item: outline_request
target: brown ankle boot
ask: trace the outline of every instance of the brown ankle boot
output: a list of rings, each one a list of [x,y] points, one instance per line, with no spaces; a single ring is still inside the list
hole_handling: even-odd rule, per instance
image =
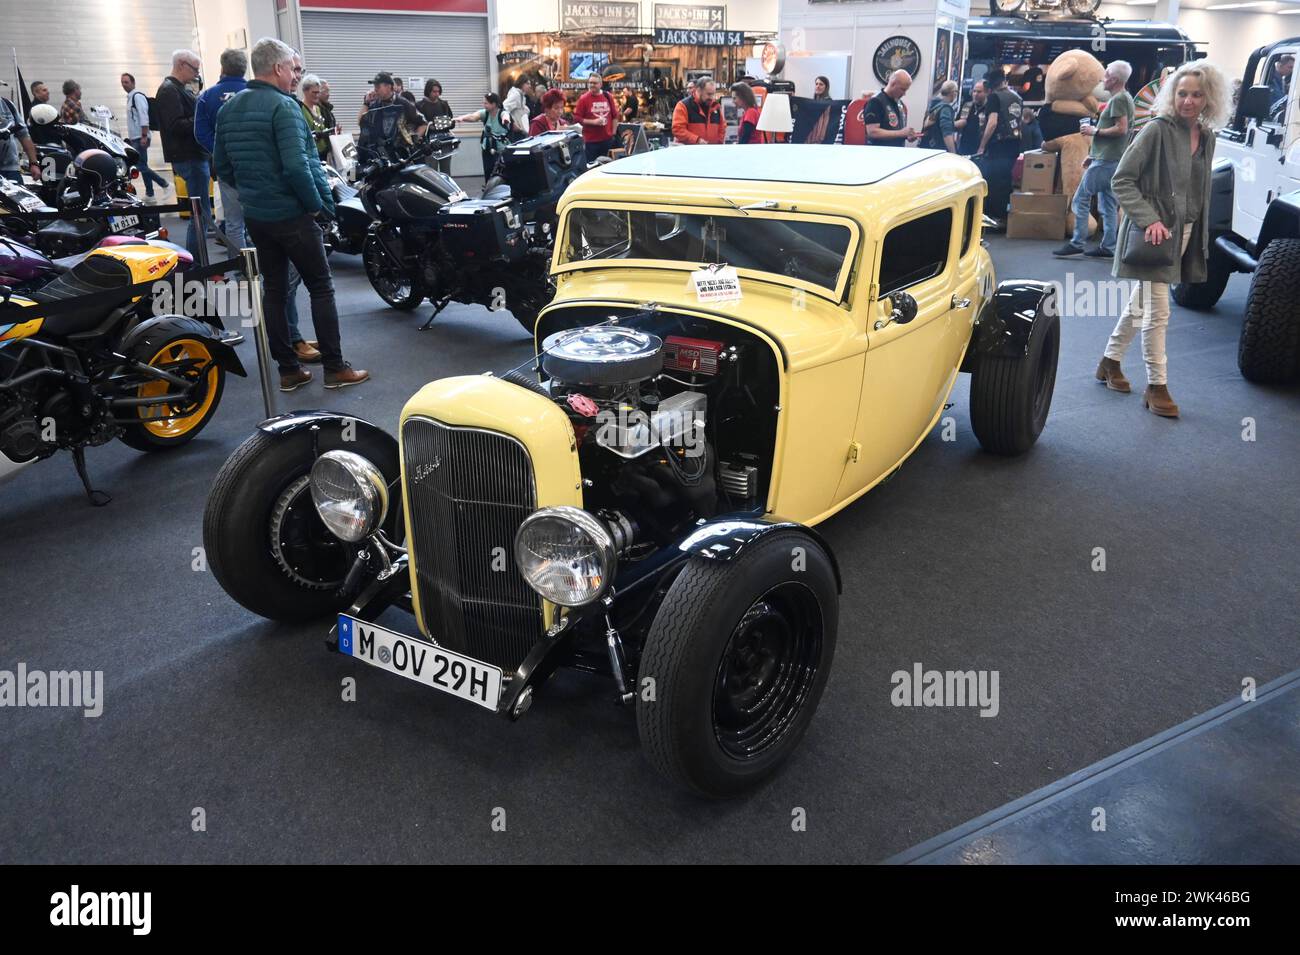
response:
[[[1171,397],[1166,385],[1148,385],[1143,400],[1144,406],[1155,414],[1163,417],[1174,418],[1179,417],[1179,409]]]
[[[1128,394],[1131,390],[1130,382],[1123,375],[1119,361],[1103,357],[1096,372],[1097,380],[1104,382],[1109,389]]]

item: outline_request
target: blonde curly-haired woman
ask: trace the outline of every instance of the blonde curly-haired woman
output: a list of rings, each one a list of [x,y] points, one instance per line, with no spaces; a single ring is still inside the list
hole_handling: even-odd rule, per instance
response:
[[[1169,287],[1174,282],[1204,282],[1208,267],[1210,181],[1216,129],[1227,121],[1231,92],[1222,70],[1202,60],[1182,64],[1159,88],[1152,121],[1143,126],[1120,160],[1111,187],[1123,213],[1112,272],[1116,277],[1138,279],[1127,308],[1115,327],[1095,376],[1113,390],[1126,393],[1132,390],[1119,365],[1140,324],[1148,384],[1143,398],[1144,406],[1161,417],[1178,418],[1179,410],[1167,388],[1166,334],[1170,314]],[[1158,248],[1164,243],[1178,243],[1179,254],[1170,255],[1168,264],[1134,261],[1155,250],[1140,248],[1142,242]]]

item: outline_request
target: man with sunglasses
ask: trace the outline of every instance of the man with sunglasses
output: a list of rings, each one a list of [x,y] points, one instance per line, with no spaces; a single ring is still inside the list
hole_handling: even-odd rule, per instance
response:
[[[171,73],[164,79],[157,92],[155,102],[164,159],[171,164],[174,173],[186,183],[187,195],[207,198],[210,175],[209,156],[194,136],[194,121],[196,110],[196,99],[187,86],[200,78],[201,64],[197,54],[187,48],[173,52]],[[206,239],[203,223],[191,216],[187,233],[186,248],[197,260],[200,246]]]

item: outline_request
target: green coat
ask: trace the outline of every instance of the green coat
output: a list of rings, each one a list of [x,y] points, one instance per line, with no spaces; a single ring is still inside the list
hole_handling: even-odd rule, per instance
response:
[[[278,222],[321,211],[333,215],[333,197],[299,104],[294,98],[262,80],[253,80],[221,108],[217,115],[213,165],[217,178],[237,188],[246,218],[260,222]]]
[[[1209,237],[1210,175],[1216,138],[1205,126],[1200,129],[1205,148],[1206,181],[1203,191],[1204,201],[1181,262],[1167,268],[1136,268],[1122,262],[1128,238],[1127,224],[1130,219],[1144,229],[1159,220],[1173,233],[1170,241],[1180,242],[1184,225],[1177,196],[1187,194],[1192,165],[1190,130],[1180,122],[1157,116],[1143,126],[1122,156],[1112,180],[1112,190],[1122,210],[1116,252],[1112,272],[1117,277],[1172,284],[1180,282],[1197,283],[1206,280]]]

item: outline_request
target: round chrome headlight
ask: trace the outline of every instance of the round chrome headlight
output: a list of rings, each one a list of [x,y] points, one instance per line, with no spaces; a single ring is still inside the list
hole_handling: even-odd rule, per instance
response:
[[[526,582],[545,599],[560,606],[577,607],[591,603],[604,595],[612,583],[617,561],[617,553],[610,532],[602,522],[587,511],[571,506],[540,508],[523,521],[516,535],[514,548],[516,563]]]
[[[349,451],[331,450],[318,457],[311,470],[310,482],[312,498],[319,515],[331,533],[344,541],[359,542],[374,533],[383,522],[388,504],[387,486],[381,471],[366,458]]]

